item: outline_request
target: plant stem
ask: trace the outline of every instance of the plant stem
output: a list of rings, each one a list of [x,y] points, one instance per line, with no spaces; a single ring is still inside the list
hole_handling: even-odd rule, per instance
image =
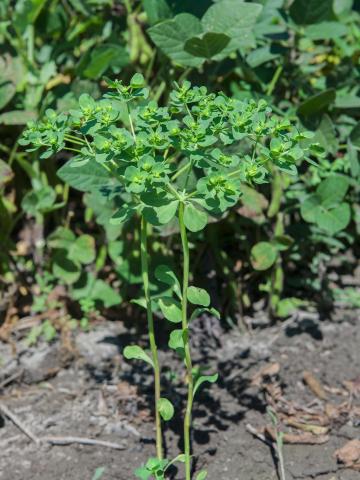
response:
[[[183,274],[182,297],[181,308],[182,306],[182,328],[184,332],[184,339],[185,361],[187,371],[188,389],[188,395],[184,423],[184,443],[185,465],[186,480],[191,480],[191,443],[190,438],[191,416],[193,397],[193,380],[192,363],[189,339],[188,334],[187,301],[187,294],[189,279],[189,248],[185,224],[184,221],[184,203],[181,201],[179,208],[179,223],[183,254]]]
[[[143,216],[141,218],[141,263],[142,275],[146,304],[148,328],[149,340],[151,353],[154,366],[155,410],[156,442],[156,446],[157,456],[160,461],[163,457],[162,438],[162,432],[160,412],[158,407],[161,394],[160,389],[160,371],[157,348],[154,329],[154,322],[151,303],[151,298],[149,284],[149,276],[147,240],[148,236],[147,231],[147,223]]]

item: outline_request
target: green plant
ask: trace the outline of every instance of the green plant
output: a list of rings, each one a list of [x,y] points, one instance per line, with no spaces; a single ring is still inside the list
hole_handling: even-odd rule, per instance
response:
[[[280,480],[286,480],[285,468],[283,452],[284,437],[284,433],[279,430],[279,422],[275,411],[268,407],[267,412],[270,419],[274,428],[276,440],[276,450],[280,466]]]
[[[219,315],[210,305],[210,296],[204,289],[191,285],[190,256],[188,233],[195,235],[206,227],[209,217],[223,217],[238,201],[242,194],[242,184],[256,185],[268,182],[273,168],[292,174],[296,173],[296,165],[302,157],[316,150],[316,145],[303,143],[310,135],[301,133],[286,120],[274,116],[266,102],[242,101],[231,99],[223,94],[208,93],[205,87],[192,87],[187,81],[180,85],[176,84],[167,107],[159,107],[153,100],[147,100],[148,92],[142,74],[135,74],[128,85],[118,80],[107,80],[109,91],[98,102],[85,93],[79,97],[79,109],[74,109],[67,115],[47,110],[43,122],[30,123],[20,142],[32,150],[41,150],[41,157],[45,159],[62,150],[68,150],[76,155],[57,171],[60,178],[65,178],[71,186],[82,191],[100,193],[105,197],[116,201],[117,207],[110,220],[111,225],[123,224],[135,216],[139,217],[141,264],[144,298],[138,301],[146,310],[150,348],[150,355],[139,346],[127,346],[124,351],[125,358],[144,360],[154,369],[156,441],[157,460],[151,459],[138,473],[139,478],[162,478],[169,462],[163,458],[161,418],[166,421],[171,420],[175,409],[169,400],[161,396],[161,376],[154,325],[154,313],[181,327],[171,331],[169,344],[183,359],[186,367],[188,392],[184,422],[184,453],[175,461],[184,461],[186,480],[191,480],[191,452],[190,431],[194,397],[203,383],[217,381],[217,375],[206,375],[200,367],[193,367],[190,344],[190,322],[204,312]],[[176,273],[166,264],[148,266],[152,259],[149,247],[149,228],[158,231],[170,222],[177,224],[180,232],[182,255],[182,283],[178,279]],[[68,251],[70,261],[76,261],[78,254],[85,254],[87,250],[77,250],[76,245],[81,239],[71,237],[72,246]],[[154,282],[167,287],[165,292],[152,296],[151,291]],[[199,472],[197,479],[205,478],[206,472]],[[62,248],[62,243],[58,240],[54,247]],[[189,303],[193,312],[189,316]],[[71,239],[67,231],[66,241]]]

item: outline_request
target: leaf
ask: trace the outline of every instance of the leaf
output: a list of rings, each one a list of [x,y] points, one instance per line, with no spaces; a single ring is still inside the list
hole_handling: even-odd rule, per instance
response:
[[[216,58],[219,59],[224,58],[230,53],[240,48],[255,46],[255,42],[253,32],[253,28],[259,15],[263,8],[261,4],[240,2],[239,0],[223,0],[210,6],[202,18],[201,23],[205,32],[213,32],[225,34],[232,39]]]
[[[176,293],[181,300],[181,296],[182,297],[180,284],[178,279],[177,279],[176,275],[168,265],[158,265],[155,270],[155,275],[156,279],[174,288],[175,293]]]
[[[325,207],[333,206],[341,202],[344,198],[348,190],[349,186],[349,181],[346,177],[339,175],[332,175],[327,178],[321,182],[317,188],[316,192],[319,196],[321,200],[322,205]]]
[[[75,283],[79,279],[81,272],[80,266],[75,262],[69,259],[65,250],[60,250],[53,256],[53,263],[52,270],[54,275],[65,283],[69,285]]]
[[[356,110],[360,109],[360,97],[353,94],[347,94],[349,95],[344,95],[337,97],[335,102],[335,106],[337,109],[352,110]]]
[[[193,232],[199,231],[205,228],[208,218],[206,213],[198,209],[191,203],[186,203],[184,210],[184,222],[187,229]]]
[[[142,360],[149,364],[154,368],[154,365],[152,360],[148,354],[139,346],[135,345],[131,346],[128,346],[124,348],[123,354],[126,359],[131,359]]]
[[[339,22],[332,21],[334,22],[323,22],[311,25],[305,27],[304,32],[305,36],[313,40],[325,40],[339,38],[343,36],[347,35],[348,29],[346,25]]]
[[[176,214],[178,208],[179,202],[178,200],[174,200],[169,203],[168,204],[154,207],[145,206],[142,211],[143,216],[147,221],[153,225],[157,226],[164,225],[172,220]]]
[[[352,144],[357,147],[360,147],[360,122],[358,122],[354,127],[350,133],[350,139]]]
[[[57,171],[57,174],[59,178],[72,187],[83,192],[89,192],[98,191],[100,188],[108,185],[112,179],[111,174],[97,162],[93,159],[89,159],[85,164],[77,165],[76,160],[70,160]]]
[[[298,114],[304,116],[310,116],[318,114],[324,111],[331,104],[335,101],[336,95],[336,91],[333,89],[329,89],[314,95],[305,100],[298,108],[297,111]]]
[[[137,468],[134,473],[136,477],[140,479],[141,480],[147,480],[152,476],[152,472],[148,470],[144,465],[143,467]]]
[[[69,258],[75,262],[79,262],[83,264],[88,264],[92,263],[95,259],[96,255],[95,246],[95,241],[93,237],[87,234],[84,234],[77,238],[74,243],[70,246],[68,254]]]
[[[198,287],[190,286],[187,291],[187,297],[190,303],[201,306],[208,307],[210,304],[210,297],[206,290],[203,289]]]
[[[209,59],[213,57],[219,53],[227,46],[230,41],[230,37],[222,33],[216,33],[209,32],[197,37],[193,37],[186,41],[184,48],[185,50],[194,56],[197,57]]]
[[[170,334],[169,342],[168,343],[169,347],[175,350],[184,350],[184,330],[182,329],[174,329]]]
[[[333,4],[333,0],[295,0],[292,4],[290,8],[290,15],[293,20],[298,24],[302,25],[306,25],[334,19]]]
[[[252,247],[251,252],[251,262],[253,267],[257,270],[261,271],[266,270],[272,266],[275,262],[278,254],[276,247],[269,242],[260,242]]]
[[[327,232],[332,235],[346,228],[350,221],[351,217],[351,213],[350,206],[346,203],[342,203],[349,187],[349,182],[347,178],[339,175],[332,175],[320,183],[315,193],[306,198],[301,207],[300,211],[304,220],[310,223],[314,223]]]
[[[33,24],[36,20],[40,14],[47,2],[47,0],[21,0],[16,2],[16,6],[13,15],[13,26],[17,29],[22,33],[24,33],[29,24]]]
[[[143,7],[147,15],[148,20],[151,25],[158,23],[160,21],[170,18],[172,15],[171,9],[165,0],[142,0]]]
[[[197,67],[201,65],[203,61],[202,59],[195,57],[184,50],[184,45],[187,40],[198,34],[202,34],[202,29],[200,21],[193,15],[186,13],[182,13],[175,16],[173,19],[162,22],[148,29],[147,32],[154,43],[161,50],[175,62],[181,65],[192,67]]]
[[[0,114],[0,124],[11,125],[24,125],[29,122],[29,121],[34,120],[37,118],[37,113],[34,111],[29,111],[13,110],[15,111],[11,111]]]
[[[164,421],[168,421],[173,417],[174,413],[174,408],[172,404],[168,399],[164,398],[160,398],[158,402],[158,410],[160,414]]]
[[[10,166],[7,163],[0,159],[0,189],[6,185],[7,183],[11,181],[14,176],[14,173]]]
[[[359,176],[360,172],[360,163],[358,158],[358,154],[356,148],[355,148],[350,140],[348,140],[348,155],[350,166],[351,175],[355,178]],[[0,187],[1,185],[1,173],[0,174]],[[0,166],[0,170],[1,172],[1,167]]]
[[[203,383],[207,382],[211,383],[215,383],[218,379],[218,373],[211,375],[204,375],[199,377],[196,381],[194,387],[193,394],[193,398],[194,398],[199,388]]]
[[[103,44],[94,48],[89,56],[80,62],[77,69],[78,73],[83,75],[88,78],[93,79],[99,79],[102,75],[106,73],[109,68],[121,68],[125,66],[129,63],[130,59],[129,55],[125,49],[125,48],[120,45],[114,44]]]
[[[11,82],[6,80],[3,84],[1,78],[0,91],[0,110],[4,108],[10,101],[13,97],[15,95],[16,89],[15,85]]]
[[[191,315],[189,322],[191,322],[196,318],[206,312],[215,317],[219,319],[220,319],[220,312],[214,308],[207,308],[201,307],[203,308],[196,308]]]
[[[92,476],[92,480],[100,480],[100,479],[103,475],[105,472],[105,467],[98,467],[95,472],[93,478]]]
[[[127,222],[133,216],[136,211],[136,210],[133,206],[126,204],[123,205],[123,206],[118,209],[110,219],[110,224],[113,225],[119,225]]]
[[[196,480],[205,480],[207,476],[207,471],[203,470],[199,472],[196,477]]]
[[[169,297],[164,297],[166,298],[161,298],[159,301],[159,306],[161,311],[165,318],[171,322],[176,323],[181,323],[182,321],[182,313],[180,305],[177,301]]]

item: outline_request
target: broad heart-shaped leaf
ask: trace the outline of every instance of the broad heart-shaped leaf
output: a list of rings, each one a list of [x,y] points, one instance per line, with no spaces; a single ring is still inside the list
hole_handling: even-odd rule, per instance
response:
[[[349,181],[346,177],[339,175],[332,175],[327,178],[323,181],[319,185],[316,192],[319,196],[321,200],[322,205],[326,208],[340,203],[344,198],[346,194],[349,187]]]
[[[148,354],[139,346],[135,345],[131,346],[128,346],[124,348],[123,354],[126,359],[133,359],[142,360],[149,364],[154,368],[154,365],[152,360]]]
[[[156,279],[163,283],[172,287],[173,287],[174,291],[181,300],[182,296],[180,284],[180,283],[172,269],[167,265],[158,265],[155,270],[155,275]]]
[[[170,297],[165,297],[160,299],[159,300],[159,306],[162,313],[166,319],[173,323],[181,323],[182,319],[182,315],[180,303]]]
[[[108,283],[101,279],[97,279],[93,273],[89,272],[83,272],[76,283],[72,285],[72,298],[75,300],[79,300],[83,298],[88,298],[95,302],[96,305],[100,304],[102,306],[106,308],[118,305],[122,302],[122,298],[117,291],[112,288]]]
[[[128,204],[125,204],[119,208],[110,219],[110,224],[113,225],[119,225],[125,223],[133,216],[137,209],[133,206]]]
[[[186,203],[184,210],[184,222],[187,229],[193,232],[201,231],[206,226],[208,217],[206,213],[202,211],[197,208],[191,203]]]
[[[260,242],[252,247],[251,252],[251,262],[253,267],[257,270],[266,270],[272,266],[276,260],[278,255],[276,247],[269,242]]]
[[[230,42],[230,37],[222,33],[208,32],[200,36],[193,37],[186,41],[184,48],[185,50],[194,56],[197,57],[209,59],[220,53]]]
[[[228,54],[239,48],[255,46],[255,41],[253,33],[253,28],[258,17],[263,7],[259,4],[239,1],[240,0],[224,0],[218,2],[208,8],[201,21],[204,32],[213,32],[226,34],[231,39],[227,46],[214,58],[219,59],[225,58]]]
[[[203,383],[207,382],[211,383],[215,383],[218,379],[218,374],[215,374],[211,375],[203,375],[198,378],[195,383],[193,393],[193,398],[194,398],[199,388]]]
[[[346,228],[351,219],[351,213],[350,206],[346,203],[342,203],[334,207],[325,208],[322,204],[319,195],[313,194],[305,200],[301,207],[301,214],[304,220],[310,223],[314,223],[331,235],[333,235]]]
[[[78,165],[76,160],[70,160],[57,171],[59,178],[72,187],[83,192],[90,192],[97,191],[102,187],[109,185],[113,180],[111,174],[106,169],[93,159],[89,159],[89,161],[83,164]]]
[[[297,111],[298,114],[305,117],[310,116],[316,115],[322,112],[331,104],[335,101],[336,95],[336,91],[333,89],[329,89],[314,95],[305,100],[298,108]]]
[[[193,67],[197,67],[201,65],[204,60],[196,57],[185,51],[184,46],[187,40],[194,36],[202,33],[202,29],[200,21],[193,15],[186,13],[181,13],[170,20],[166,20],[148,29],[147,32],[154,43],[161,50],[176,63],[186,66]]]
[[[207,477],[207,471],[203,470],[199,472],[196,477],[196,480],[205,480]]]
[[[84,234],[77,238],[74,243],[73,242],[68,251],[68,256],[70,260],[84,264],[88,264],[92,263],[95,259],[96,254],[95,247],[95,241],[93,237],[87,234]]]
[[[158,410],[160,414],[164,421],[168,421],[173,417],[174,413],[174,407],[171,402],[167,399],[163,397],[159,399],[158,404]]]
[[[210,297],[207,291],[201,288],[193,286],[189,286],[187,290],[187,297],[190,303],[201,306],[208,307],[210,304]]]
[[[322,21],[331,20],[335,19],[333,8],[333,0],[295,0],[292,4],[290,8],[290,13],[291,17],[296,23],[301,25],[305,25],[322,22]]]
[[[54,276],[61,280],[66,284],[72,284],[76,282],[79,278],[81,273],[81,269],[79,264],[69,259],[65,250],[60,250],[53,256],[53,264],[52,269]]]

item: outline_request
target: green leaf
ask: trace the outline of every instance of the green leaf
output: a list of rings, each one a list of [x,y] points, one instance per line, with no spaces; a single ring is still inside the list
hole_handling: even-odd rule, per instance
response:
[[[187,229],[193,232],[199,231],[205,228],[208,218],[206,213],[198,209],[191,203],[186,203],[184,210],[184,222]]]
[[[92,263],[95,259],[96,255],[95,246],[95,241],[93,237],[87,234],[84,234],[77,238],[74,243],[70,246],[68,254],[69,258],[70,259],[76,262],[79,262],[83,264],[88,264]]]
[[[179,281],[176,276],[176,275],[168,265],[158,265],[155,270],[155,275],[156,279],[172,287],[180,299],[182,298],[181,289]]]
[[[88,58],[83,59],[78,66],[77,71],[84,76],[91,79],[99,79],[102,75],[106,73],[109,68],[121,68],[125,66],[129,63],[130,59],[129,55],[123,46],[115,44],[103,44],[94,48]]]
[[[266,270],[272,266],[275,262],[278,255],[277,250],[275,246],[269,242],[260,242],[253,246],[251,250],[251,262],[254,269],[262,271]]]
[[[203,289],[198,287],[193,286],[189,286],[187,292],[187,297],[190,303],[201,306],[208,307],[210,304],[210,297],[206,290]]]
[[[238,0],[224,0],[218,2],[208,8],[201,21],[204,32],[213,32],[225,34],[232,39],[216,58],[219,59],[224,58],[232,52],[239,48],[255,46],[255,41],[253,33],[253,29],[257,19],[263,9],[262,5],[255,3],[241,2]]]
[[[136,477],[140,479],[141,480],[147,480],[152,476],[152,472],[148,470],[144,465],[143,467],[137,468],[134,473]]]
[[[182,319],[182,314],[181,307],[179,302],[169,297],[164,297],[166,298],[161,298],[159,301],[159,306],[161,311],[165,318],[171,322],[176,323],[181,323]]]
[[[215,317],[219,319],[220,319],[220,312],[214,308],[207,308],[201,307],[203,308],[196,308],[191,315],[189,322],[191,322],[196,318],[206,312]]]
[[[333,89],[329,89],[314,95],[305,100],[298,108],[297,111],[298,114],[304,116],[309,116],[316,115],[324,111],[331,104],[335,101],[336,95],[336,91]]]
[[[193,37],[186,41],[184,48],[185,50],[194,56],[197,57],[209,59],[213,57],[222,51],[228,44],[231,38],[222,33],[216,33],[209,32],[197,37]]]
[[[112,176],[106,169],[93,159],[89,159],[86,163],[80,165],[74,160],[70,160],[57,171],[57,174],[59,178],[72,187],[83,192],[89,192],[98,191],[99,188],[107,186],[112,180]]]
[[[350,166],[351,175],[355,178],[359,176],[360,172],[360,164],[357,151],[350,140],[348,140],[348,155]],[[1,172],[0,174],[0,187],[1,185]]]
[[[65,283],[68,284],[72,284],[76,282],[79,278],[81,273],[80,265],[73,261],[68,258],[67,252],[63,250],[58,250],[53,258],[53,263],[52,270],[54,275]]]
[[[334,19],[333,4],[333,0],[295,0],[292,4],[290,8],[290,15],[293,20],[298,24],[302,25],[306,25]]]
[[[130,83],[131,87],[136,88],[141,88],[144,86],[145,82],[144,76],[140,73],[135,73],[130,80]]]
[[[38,190],[32,190],[28,191],[22,200],[21,205],[23,210],[31,216],[35,216],[39,213],[44,213],[51,210],[53,208],[56,198],[56,193],[52,187],[45,185]]]
[[[318,187],[316,192],[319,196],[321,200],[322,205],[326,208],[337,204],[341,202],[344,198],[348,190],[349,186],[349,181],[346,177],[339,175],[332,175],[327,178],[320,183]]]
[[[100,480],[100,479],[103,475],[105,472],[105,467],[98,467],[95,472],[93,478],[92,476],[92,480]]]
[[[348,29],[346,25],[339,22],[323,22],[312,25],[307,26],[304,30],[305,36],[313,40],[325,40],[337,38],[347,35]]]
[[[358,122],[352,130],[350,134],[350,139],[352,144],[357,147],[360,147],[360,122]]]
[[[169,19],[172,15],[171,10],[166,1],[167,0],[142,0],[143,6],[145,11],[147,15],[148,20],[151,25],[155,24],[163,20]]]
[[[13,19],[12,17],[14,27],[22,33],[24,33],[29,24],[33,24],[36,20],[39,15],[46,4],[48,0],[20,0],[15,3],[17,4],[13,13]]]
[[[35,111],[31,111],[13,110],[15,111],[10,111],[0,114],[0,124],[11,125],[24,125],[29,122],[29,121],[34,120],[37,118],[37,114]]]
[[[168,421],[173,417],[174,413],[174,408],[172,404],[168,399],[164,398],[160,398],[158,402],[158,410],[160,414],[164,421]]]
[[[144,217],[147,221],[153,225],[157,226],[164,225],[172,220],[176,214],[178,208],[179,202],[178,200],[174,200],[169,203],[168,204],[154,207],[146,206],[143,208],[142,213]]]
[[[149,364],[154,368],[154,365],[152,360],[148,354],[139,346],[133,345],[135,346],[128,346],[124,348],[123,354],[126,359],[131,359],[142,360]]]
[[[0,110],[6,106],[10,101],[12,99],[16,92],[16,88],[14,84],[9,81],[0,84]]]
[[[203,375],[199,377],[196,381],[194,386],[193,397],[194,398],[199,388],[203,383],[207,382],[211,383],[215,383],[218,379],[218,373],[211,375]]]
[[[124,204],[123,206],[118,209],[110,219],[110,224],[113,225],[119,225],[127,222],[133,216],[136,211],[136,210],[132,205]]]
[[[187,40],[198,34],[202,34],[202,29],[200,21],[193,15],[186,13],[182,13],[169,20],[167,20],[156,25],[147,30],[147,32],[154,43],[159,48],[176,63],[186,66],[193,67],[197,67],[201,65],[203,61],[202,59],[195,57],[184,50],[184,45]]]
[[[170,334],[169,342],[168,343],[169,347],[175,350],[179,350],[183,351],[184,349],[184,330],[182,329],[174,329]]]
[[[199,472],[196,477],[196,480],[205,480],[207,476],[207,471],[203,470]]]

